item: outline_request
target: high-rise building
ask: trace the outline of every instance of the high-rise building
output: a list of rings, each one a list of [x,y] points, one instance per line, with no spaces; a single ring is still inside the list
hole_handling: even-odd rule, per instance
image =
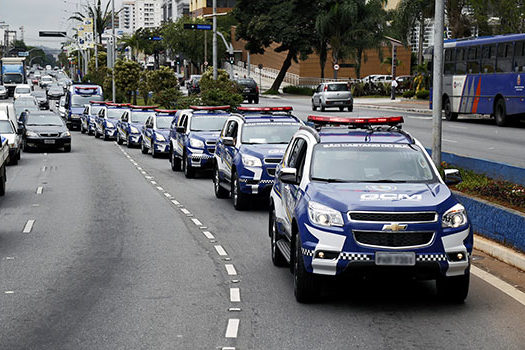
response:
[[[162,0],[135,0],[135,17],[136,21],[135,23],[136,29],[143,28],[155,28],[161,25],[162,17],[162,13],[161,6]]]
[[[189,16],[189,0],[163,0],[161,8],[162,8],[162,22],[172,22],[183,16]]]
[[[127,1],[123,1],[121,10],[119,14],[120,20],[120,30],[126,33],[130,33],[134,32],[136,28],[135,23],[136,22],[135,15],[135,0]]]
[[[206,14],[211,14],[213,11],[213,0],[190,0],[190,6],[189,10],[191,14],[191,16],[196,17],[201,17]],[[217,5],[216,3],[218,13],[230,12],[236,4],[236,0],[217,0]]]

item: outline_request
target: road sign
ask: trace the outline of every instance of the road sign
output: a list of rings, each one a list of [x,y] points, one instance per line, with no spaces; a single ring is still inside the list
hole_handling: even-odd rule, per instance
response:
[[[62,38],[67,36],[67,34],[66,32],[56,31],[39,31],[39,37],[60,37]]]
[[[155,37],[150,37],[149,40],[154,41],[159,41],[163,40],[163,38],[159,36],[153,36]]]
[[[29,56],[29,52],[25,51],[26,52],[18,52],[18,56],[21,57],[27,57]]]
[[[258,64],[258,67],[261,71],[263,68],[263,64]]]
[[[207,24],[189,23],[185,23],[184,25],[184,29],[188,29],[207,30],[212,30],[212,26],[211,24]]]
[[[333,68],[336,72],[337,71],[340,69],[340,66],[337,64],[334,64]]]

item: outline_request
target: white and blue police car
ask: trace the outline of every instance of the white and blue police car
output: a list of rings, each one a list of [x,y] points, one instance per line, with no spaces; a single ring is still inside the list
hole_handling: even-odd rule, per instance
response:
[[[157,158],[161,155],[166,155],[170,153],[169,135],[172,124],[172,122],[177,111],[175,110],[158,110],[147,119],[142,129],[141,146],[141,150],[144,155],[150,152],[153,158]]]
[[[98,115],[95,119],[95,138],[103,137],[104,140],[107,141],[111,139],[116,139],[117,135],[117,123],[120,119],[124,112],[128,111],[130,104],[120,103],[106,103],[99,111]]]
[[[123,144],[125,141],[128,148],[135,146],[139,146],[141,143],[141,134],[143,126],[148,118],[156,113],[155,111],[159,106],[139,106],[131,105],[129,110],[123,113],[120,119],[117,123],[117,134],[116,138],[119,145]]]
[[[81,117],[81,123],[80,127],[81,133],[87,133],[88,135],[92,135],[95,133],[96,123],[96,118],[100,110],[108,103],[112,103],[112,101],[89,101],[89,104],[86,104],[83,113]]]
[[[215,152],[214,189],[217,198],[226,198],[231,194],[235,210],[243,210],[247,208],[250,201],[256,197],[268,198],[275,179],[275,171],[277,164],[281,162],[285,150],[291,138],[303,123],[296,117],[291,114],[293,107],[239,107],[237,113],[231,115],[226,121],[217,142]]]
[[[462,181],[458,170],[445,170],[443,179],[420,142],[401,129],[402,117],[376,118],[355,118],[311,116],[307,119],[316,125],[317,129],[305,126],[295,133],[277,170],[277,178],[271,193],[269,222],[272,262],[278,266],[289,265],[294,275],[294,292],[298,302],[310,302],[320,295],[320,276],[352,275],[366,276],[384,273],[389,275],[406,274],[412,277],[436,280],[438,295],[452,301],[462,302],[467,297],[469,286],[470,258],[473,246],[473,233],[465,209],[456,199],[447,186]]]
[[[170,159],[172,170],[182,170],[187,178],[192,178],[197,170],[213,169],[214,161],[214,153],[217,140],[225,122],[230,115],[230,106],[190,106],[190,109],[180,111],[177,120],[170,132],[170,140],[171,148]]]

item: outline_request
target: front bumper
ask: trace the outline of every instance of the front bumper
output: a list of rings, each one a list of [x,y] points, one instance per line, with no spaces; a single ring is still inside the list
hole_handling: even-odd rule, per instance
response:
[[[9,155],[10,159],[15,159],[15,158],[19,152],[19,149],[21,149],[17,146],[13,146],[15,147],[10,147],[9,150]]]
[[[153,142],[153,144],[152,146],[155,153],[160,154],[169,154],[170,148],[168,143],[166,142]]]
[[[63,137],[61,138],[26,138],[26,146],[36,148],[62,148],[66,146],[71,146],[71,137]]]
[[[104,131],[104,135],[109,138],[115,138],[116,140],[117,129],[115,128],[110,128],[112,129],[105,128]]]
[[[203,150],[193,149],[188,149],[188,158],[191,162],[191,166],[197,168],[205,169],[209,169],[213,168],[214,164],[214,155],[209,153],[210,152],[204,152]]]
[[[135,145],[136,146],[140,145],[141,141],[142,141],[141,134],[129,134],[129,135],[126,141],[129,146]]]

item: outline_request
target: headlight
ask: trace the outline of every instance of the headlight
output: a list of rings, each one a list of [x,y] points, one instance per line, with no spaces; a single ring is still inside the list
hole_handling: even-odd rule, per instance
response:
[[[111,122],[107,121],[106,123],[106,127],[109,128],[114,128],[114,124]]]
[[[198,139],[192,138],[190,138],[190,146],[193,148],[204,148],[204,142]]]
[[[166,141],[165,137],[161,134],[156,134],[155,137],[156,141],[162,142]]]
[[[69,131],[66,131],[61,133],[61,137],[70,137],[71,135]]]
[[[26,137],[38,137],[38,134],[34,132],[30,131],[26,131]]]
[[[323,205],[316,202],[309,202],[308,207],[308,212],[310,221],[316,224],[323,226],[343,226],[343,221],[342,214],[338,211],[331,208]]]
[[[468,220],[467,219],[465,208],[460,204],[456,204],[451,208],[444,213],[442,217],[442,228],[457,228],[466,225]]]
[[[261,160],[258,158],[253,156],[247,155],[243,155],[242,157],[242,161],[244,165],[244,166],[253,167],[258,167],[262,166]]]
[[[132,126],[130,128],[130,132],[133,133],[139,133],[139,131],[136,127]]]

